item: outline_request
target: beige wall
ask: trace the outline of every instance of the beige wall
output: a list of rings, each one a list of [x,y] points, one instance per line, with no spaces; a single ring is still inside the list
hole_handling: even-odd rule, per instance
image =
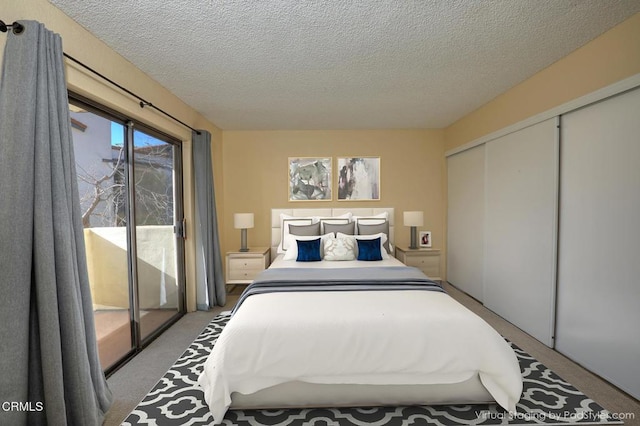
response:
[[[255,216],[255,227],[247,232],[249,246],[270,246],[271,231],[270,224],[270,209],[275,208],[370,207],[394,207],[396,218],[396,243],[402,245],[409,244],[409,229],[402,225],[402,212],[406,210],[422,210],[425,214],[425,226],[420,230],[431,230],[434,248],[444,248],[444,189],[443,180],[444,158],[444,139],[442,130],[347,130],[343,131],[223,131],[224,188],[224,220],[222,245],[225,251],[238,249],[240,242],[240,231],[233,228],[233,214],[239,212],[253,212]],[[334,157],[339,156],[379,156],[381,160],[381,200],[373,202],[354,202],[336,201],[336,172],[333,173],[333,201],[288,202],[288,157]]]
[[[218,214],[223,251],[235,250],[239,244],[239,231],[233,228],[233,213],[248,211],[256,213],[256,227],[249,231],[249,245],[269,246],[270,240],[269,213],[271,208],[352,206],[356,207],[389,206],[396,208],[397,222],[396,239],[398,244],[408,244],[409,232],[401,222],[402,210],[421,210],[425,211],[425,225],[422,230],[432,230],[434,247],[445,249],[446,179],[444,152],[546,110],[640,72],[640,13],[636,15],[443,130],[297,131],[222,131],[57,9],[46,0],[9,0],[2,3],[2,19],[9,21],[24,19],[38,20],[62,36],[65,52],[93,67],[194,127],[209,130],[212,134],[212,150]],[[381,202],[287,202],[287,158],[296,156],[381,156]],[[124,112],[184,141],[185,173],[185,205],[187,221],[193,223],[193,179],[190,164],[191,152],[190,131],[149,109],[140,109],[136,101],[68,62],[67,73],[70,88],[101,103]],[[189,238],[186,245],[188,309],[195,308],[195,283],[194,238]],[[5,35],[0,40],[0,50],[4,47]]]
[[[485,105],[454,123],[445,130],[445,150],[450,150],[488,134],[614,83],[631,76],[640,73],[640,12],[602,35],[518,85],[504,93]]]
[[[401,224],[401,213],[405,210],[425,210],[425,229],[433,232],[434,247],[446,250],[446,168],[444,152],[636,74],[640,73],[640,13],[636,15],[476,110],[445,129],[436,130],[322,131],[223,131],[224,188],[223,196],[224,204],[222,243],[224,251],[235,250],[239,244],[239,231],[234,229],[232,219],[235,212],[255,212],[255,228],[249,231],[249,245],[269,246],[270,242],[269,212],[271,208],[354,206],[370,206],[375,205],[396,207],[398,224],[396,238],[398,244],[408,244],[409,232]],[[350,156],[380,156],[382,171],[382,201],[375,203],[348,203],[335,201],[323,202],[292,203],[287,201],[287,158],[298,156]],[[406,186],[404,182],[415,182],[413,186]],[[442,271],[447,261],[443,255]]]
[[[220,130],[154,80],[134,66],[46,0],[4,0],[1,7],[2,19],[9,23],[18,20],[35,20],[41,22],[49,29],[61,35],[65,53],[88,65],[193,127],[207,130],[212,133],[212,146],[216,188],[218,193],[222,193],[222,135]],[[194,224],[194,188],[191,164],[191,131],[149,108],[141,109],[136,99],[124,94],[71,62],[67,61],[67,81],[70,89],[107,106],[127,114],[183,141],[185,215],[188,222]],[[186,244],[187,309],[195,310],[195,247],[193,238],[188,238]],[[6,35],[1,35],[0,40],[0,50],[4,50]],[[218,206],[218,211],[222,218],[222,207]],[[2,55],[0,55],[0,67],[2,62]]]

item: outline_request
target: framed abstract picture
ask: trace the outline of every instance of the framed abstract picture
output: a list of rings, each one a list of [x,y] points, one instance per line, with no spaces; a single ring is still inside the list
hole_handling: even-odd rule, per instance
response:
[[[289,183],[289,201],[328,201],[332,200],[332,158],[300,157],[302,158],[289,158]]]
[[[337,159],[338,181],[338,200],[341,201],[349,200],[354,201],[363,201],[380,200],[380,157],[340,157]]]

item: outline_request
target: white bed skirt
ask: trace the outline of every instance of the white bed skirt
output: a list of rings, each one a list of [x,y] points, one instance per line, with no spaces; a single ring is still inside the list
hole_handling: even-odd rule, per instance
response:
[[[478,404],[495,402],[493,398],[482,384],[479,378],[476,374],[468,380],[460,383],[423,385],[369,385],[347,384],[324,384],[308,383],[297,381],[276,385],[249,395],[234,392],[231,396],[232,400],[230,409],[263,409],[296,408],[331,407],[361,407],[384,406],[467,404]]]

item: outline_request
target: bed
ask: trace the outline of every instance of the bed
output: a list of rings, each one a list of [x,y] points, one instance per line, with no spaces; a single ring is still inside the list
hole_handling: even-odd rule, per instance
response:
[[[329,247],[325,238],[351,240],[345,234],[320,232],[321,236],[290,236],[283,229],[288,223],[306,227],[308,218],[324,218],[328,229],[342,229],[346,216],[365,232],[366,225],[374,224],[384,217],[388,248],[392,251],[393,235],[393,209],[357,209],[347,212],[342,209],[273,210],[272,251],[275,261],[243,294],[207,360],[198,381],[216,423],[220,423],[227,409],[403,405],[470,404],[496,402],[507,411],[513,411],[522,391],[522,377],[516,356],[505,340],[484,321],[450,297],[436,284],[414,268],[407,267],[390,255],[375,261],[348,260],[334,261],[325,260],[331,253],[324,253],[319,261],[300,262],[290,254],[296,246],[303,250],[319,239],[321,247]],[[366,249],[374,245],[385,251],[382,238],[362,237],[368,242],[356,241],[358,248]]]

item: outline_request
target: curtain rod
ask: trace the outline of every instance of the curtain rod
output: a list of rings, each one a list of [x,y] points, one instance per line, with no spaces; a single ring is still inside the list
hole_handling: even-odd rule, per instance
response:
[[[139,104],[141,108],[148,107],[146,106],[153,108],[168,117],[195,132],[199,135],[202,133],[160,108],[156,106],[119,84],[92,68],[78,60],[66,53],[63,53],[65,57],[76,63],[81,66],[117,87],[121,90],[134,97],[139,100]]]
[[[16,34],[21,34],[24,30],[24,26],[16,21],[11,24],[5,24],[1,19],[0,21],[0,32],[6,32],[10,29],[12,29],[13,33]]]
[[[168,117],[195,132],[199,135],[202,133],[160,108],[136,94],[97,71],[66,53],[63,53],[65,57],[105,80],[128,94],[139,100],[140,108],[149,107],[153,108]],[[6,32],[11,28],[14,34],[20,34],[25,30],[24,26],[16,21],[8,25],[1,20],[0,21],[0,32]]]

